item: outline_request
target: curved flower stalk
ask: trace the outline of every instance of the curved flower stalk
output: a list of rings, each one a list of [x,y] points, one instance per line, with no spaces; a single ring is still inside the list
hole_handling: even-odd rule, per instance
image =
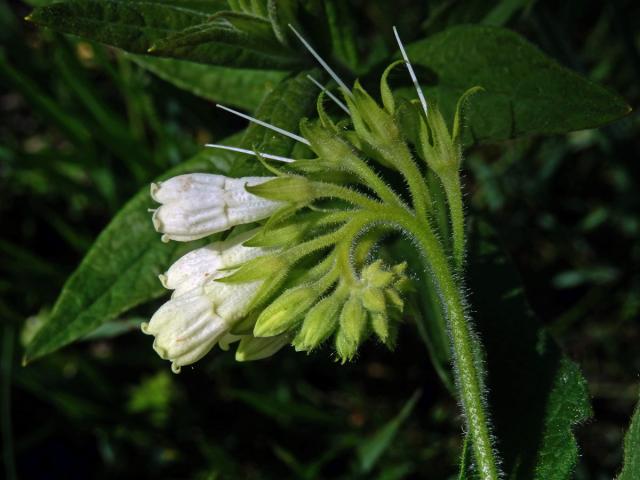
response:
[[[231,147],[213,146],[255,155],[277,176],[233,179],[217,175],[196,174],[181,176],[152,187],[152,197],[162,205],[153,215],[154,224],[165,240],[189,241],[244,224],[267,220],[249,234],[191,252],[174,264],[161,279],[166,287],[175,290],[172,299],[160,308],[143,331],[157,336],[154,347],[162,357],[173,361],[174,371],[199,359],[218,342],[241,339],[235,357],[241,361],[268,357],[289,343],[298,351],[310,352],[331,342],[337,359],[343,363],[356,357],[360,345],[370,336],[393,349],[395,334],[401,322],[405,297],[411,288],[404,261],[394,264],[376,257],[376,246],[389,231],[399,231],[413,240],[438,292],[451,336],[452,355],[459,393],[480,479],[497,480],[499,473],[490,435],[490,424],[483,400],[485,392],[479,342],[473,333],[460,282],[464,267],[465,233],[459,172],[461,163],[460,112],[465,100],[476,88],[461,96],[451,131],[436,106],[428,106],[404,49],[394,29],[404,60],[390,65],[382,76],[380,87],[381,105],[357,82],[351,90],[294,29],[296,35],[336,81],[345,103],[337,102],[339,108],[348,110],[349,123],[335,121],[324,109],[325,87],[318,99],[318,119],[301,121],[299,133],[291,133],[244,114],[240,116],[309,146],[315,159],[293,159]],[[419,102],[397,102],[387,82],[389,71],[404,62],[418,91]],[[390,188],[381,174],[391,168],[404,179],[408,195]],[[433,174],[446,193],[447,205],[434,203],[427,176]],[[437,218],[448,215],[451,237],[439,230]],[[268,161],[281,162],[279,169]]]

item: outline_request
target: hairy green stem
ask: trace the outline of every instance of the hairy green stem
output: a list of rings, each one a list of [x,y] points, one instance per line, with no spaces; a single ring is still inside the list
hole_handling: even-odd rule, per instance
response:
[[[344,162],[348,170],[349,170],[361,179],[365,185],[369,188],[384,202],[390,205],[404,206],[404,204],[398,196],[375,172],[365,161],[355,155],[353,155],[344,159]]]
[[[474,349],[475,341],[460,289],[450,268],[447,257],[440,243],[429,226],[403,215],[398,218],[400,225],[411,233],[419,244],[425,265],[431,272],[442,299],[442,307],[446,314],[451,338],[453,358],[460,399],[466,419],[468,431],[471,436],[472,446],[478,472],[482,480],[497,480],[499,476],[496,458],[492,444],[488,417],[483,400],[482,366],[478,363]]]
[[[429,191],[422,174],[413,159],[405,143],[401,142],[394,148],[393,155],[396,160],[395,164],[401,174],[406,180],[413,202],[413,207],[416,213],[417,219],[423,219],[427,223],[428,215],[432,208],[432,203]]]
[[[329,198],[337,198],[367,210],[375,212],[378,208],[383,208],[384,204],[350,188],[330,183],[314,182],[315,190],[318,194],[318,198],[322,197]]]
[[[465,253],[465,234],[464,213],[461,187],[459,174],[456,171],[456,174],[444,179],[443,184],[447,200],[452,230],[453,253],[456,270],[461,271],[464,263]]]

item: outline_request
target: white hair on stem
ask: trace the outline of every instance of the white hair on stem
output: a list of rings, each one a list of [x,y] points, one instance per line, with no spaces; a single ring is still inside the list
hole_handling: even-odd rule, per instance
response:
[[[310,145],[310,142],[304,138],[300,136],[278,127],[271,124],[242,113],[228,107],[224,106],[220,104],[217,104],[216,107],[234,114],[266,128],[270,129],[306,145]]]
[[[352,97],[353,95],[350,90],[346,85],[335,72],[322,58],[313,48],[302,36],[290,23],[288,26],[294,33],[307,49],[327,72],[336,82],[343,90],[348,96]]]
[[[408,71],[413,82],[426,117],[428,114],[428,108],[426,100],[420,87],[419,83],[412,66],[407,55],[402,42],[400,38],[397,30],[395,26],[393,26],[393,31],[397,42],[401,52],[403,58]]]
[[[221,149],[236,152],[257,156],[257,154],[265,158],[282,162],[290,163],[296,161],[290,158],[259,152],[257,152],[250,150],[237,147],[223,145],[217,144],[205,144],[205,147]]]
[[[350,113],[346,105],[341,101],[333,94],[319,82],[313,77],[311,75],[307,75],[307,78],[325,93],[326,93],[328,97],[334,101],[340,108],[348,114]]]

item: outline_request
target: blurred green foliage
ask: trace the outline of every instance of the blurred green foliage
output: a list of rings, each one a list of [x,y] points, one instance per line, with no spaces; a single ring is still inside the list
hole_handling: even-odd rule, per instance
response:
[[[86,340],[23,369],[20,365],[22,347],[19,338],[26,322],[34,330],[99,232],[132,195],[153,178],[195,154],[202,143],[226,137],[245,126],[216,111],[211,103],[169,84],[140,67],[145,63],[100,45],[35,28],[21,20],[31,9],[23,2],[0,0],[0,314],[2,318],[2,382],[0,410],[4,478],[149,478],[456,478],[460,444],[458,406],[441,384],[412,325],[403,329],[396,353],[368,345],[355,363],[338,368],[324,352],[304,357],[286,350],[263,364],[236,364],[230,354],[216,352],[176,378],[153,352],[148,339],[130,326],[153,311],[153,306],[136,309],[119,327],[109,324]],[[502,242],[518,267],[529,303],[585,373],[593,400],[594,420],[576,430],[582,452],[576,478],[611,478],[621,467],[623,437],[638,391],[640,324],[640,266],[639,119],[635,113],[606,128],[546,138],[534,137],[471,150],[465,159],[470,208],[496,225]],[[374,64],[391,48],[382,34],[395,22],[417,39],[460,23],[502,24],[516,30],[562,64],[616,90],[634,107],[640,98],[640,35],[634,27],[640,22],[640,7],[632,1],[556,3],[511,0],[499,2],[351,2],[360,14],[349,27],[358,31],[359,44],[334,47],[345,64]],[[249,108],[267,91],[259,88],[236,104]],[[338,1],[333,4],[334,28],[345,28]]]

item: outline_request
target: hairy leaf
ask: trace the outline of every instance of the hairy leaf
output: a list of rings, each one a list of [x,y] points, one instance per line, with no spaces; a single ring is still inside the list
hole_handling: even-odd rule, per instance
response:
[[[104,0],[100,1],[79,0],[57,3],[37,8],[26,18],[38,24],[49,27],[55,30],[76,35],[121,48],[134,53],[145,53],[155,41],[207,20],[208,14],[202,11],[173,5],[167,2]]]
[[[116,216],[97,239],[87,255],[65,285],[47,321],[27,347],[24,361],[28,362],[60,348],[76,340],[135,306],[160,296],[165,292],[157,278],[178,256],[193,248],[198,243],[161,242],[159,236],[153,229],[148,209],[156,207],[149,197],[148,188],[144,187]],[[303,87],[304,74],[282,82],[265,100],[255,115],[289,130],[296,130],[298,121],[312,109],[315,99],[315,91]],[[232,162],[237,155],[219,151],[206,150],[161,177],[165,178],[188,172],[218,172],[237,177],[261,172],[262,167],[258,161]],[[289,155],[293,147],[291,140],[263,132],[254,126],[245,133],[245,145],[256,145],[262,149],[282,155]]]
[[[247,68],[265,68],[269,69],[290,67],[298,64],[297,55],[290,52],[277,41],[269,21],[251,15],[232,12],[221,12],[203,23],[192,26],[153,43],[151,50],[154,54],[215,65],[230,65]]]
[[[634,413],[627,433],[625,437],[624,448],[624,462],[622,471],[616,480],[632,480],[640,478],[640,403],[639,401]]]
[[[496,440],[506,478],[552,480],[569,478],[577,460],[578,448],[571,428],[590,417],[591,411],[586,383],[577,365],[567,358],[529,309],[514,268],[498,247],[495,237],[487,226],[480,224],[472,238],[469,286],[472,293],[470,300],[474,310],[477,329],[486,351],[487,384],[489,389],[488,402],[492,416]]]
[[[260,102],[284,77],[286,73],[279,71],[239,69],[206,65],[187,61],[138,55],[130,55],[134,62],[157,75],[163,79],[179,87],[203,98],[250,110],[254,110]]]
[[[465,111],[466,142],[501,140],[529,134],[551,134],[596,127],[612,121],[628,113],[631,109],[619,96],[563,67],[516,33],[503,28],[467,25],[457,26],[407,46],[407,52],[416,69],[427,98],[438,105],[448,118],[452,118],[457,99],[468,89],[479,85],[485,90],[471,98]],[[415,93],[409,87],[400,89],[401,95],[415,97]]]

